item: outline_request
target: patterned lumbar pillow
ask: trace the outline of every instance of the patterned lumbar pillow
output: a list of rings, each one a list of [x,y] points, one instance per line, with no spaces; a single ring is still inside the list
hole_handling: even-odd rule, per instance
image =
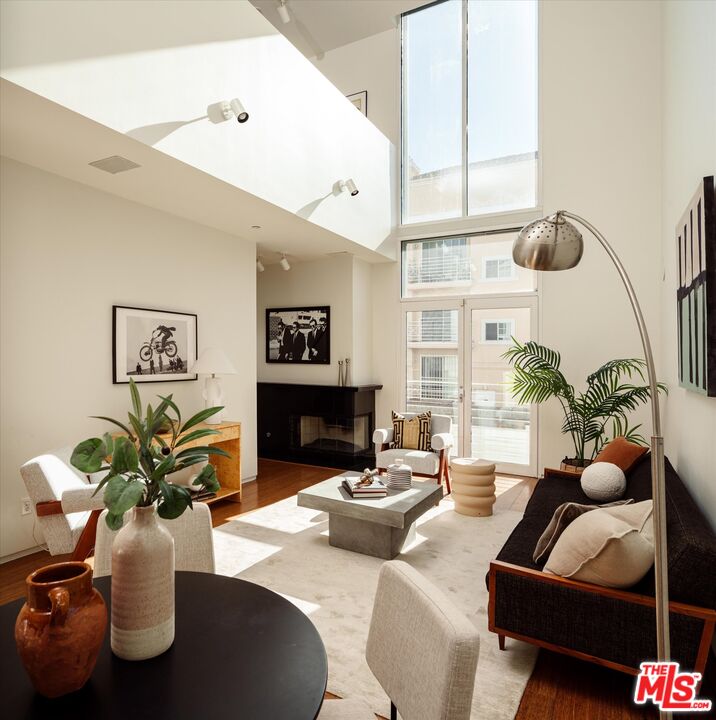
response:
[[[609,587],[622,588],[629,587],[640,581],[653,565],[654,557],[654,546],[652,512],[652,499],[643,502],[593,510],[578,517],[565,529],[552,550],[544,569],[548,573]]]
[[[409,419],[402,415],[393,411],[392,413],[393,431],[393,441],[390,448],[396,448],[415,449],[428,452],[433,452],[432,448],[430,444],[431,436],[431,412],[429,411],[416,415]]]

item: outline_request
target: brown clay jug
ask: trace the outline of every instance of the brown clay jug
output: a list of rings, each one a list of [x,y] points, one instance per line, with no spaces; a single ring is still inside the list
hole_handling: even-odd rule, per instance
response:
[[[102,595],[92,586],[92,568],[84,562],[65,562],[46,566],[29,575],[26,581],[27,599],[16,620],[15,637],[19,655],[35,689],[44,696],[52,698],[79,690],[88,680],[95,666],[105,633],[107,622],[107,611]]]

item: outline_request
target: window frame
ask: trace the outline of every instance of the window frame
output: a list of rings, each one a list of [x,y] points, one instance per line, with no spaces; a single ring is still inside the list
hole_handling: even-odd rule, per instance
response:
[[[515,323],[513,319],[509,318],[508,319],[502,318],[494,319],[490,318],[481,320],[480,340],[480,344],[485,345],[503,345],[507,346],[511,345],[511,339],[515,331]],[[486,337],[486,333],[487,325],[491,324],[495,324],[499,325],[501,323],[506,323],[509,325],[510,329],[507,339],[503,340],[499,339],[493,340],[488,340]],[[498,336],[499,334],[499,327],[498,329]]]
[[[507,255],[497,255],[493,256],[486,256],[482,258],[481,279],[484,282],[503,282],[513,280],[517,278],[517,276],[514,263],[511,256]],[[499,264],[498,267],[498,276],[493,278],[487,277],[487,263],[491,261],[502,261],[507,260],[510,262],[510,274],[505,276],[499,276]]]
[[[404,18],[421,11],[450,0],[435,0],[427,4],[403,13],[399,16],[397,39],[399,59],[399,71],[397,75],[397,93],[399,100],[399,150],[396,154],[398,184],[397,203],[397,223],[396,234],[399,240],[435,237],[445,234],[470,234],[480,228],[514,224],[524,225],[543,216],[542,116],[542,97],[541,52],[542,34],[541,29],[542,3],[536,0],[536,17],[535,22],[536,44],[535,70],[536,82],[536,109],[537,135],[535,185],[535,203],[534,207],[472,215],[468,214],[468,111],[467,93],[468,89],[468,0],[461,0],[463,29],[462,34],[462,127],[461,131],[462,145],[462,214],[450,219],[439,218],[434,220],[409,222],[404,222],[406,175],[405,159],[407,148],[406,119],[404,115],[406,103]]]

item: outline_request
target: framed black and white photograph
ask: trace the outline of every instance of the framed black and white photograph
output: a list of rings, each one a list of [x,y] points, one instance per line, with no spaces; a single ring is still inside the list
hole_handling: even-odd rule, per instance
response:
[[[357,93],[346,96],[349,100],[363,115],[367,117],[367,91],[362,91]]]
[[[266,310],[266,363],[295,363],[330,364],[330,306],[314,306],[312,307],[284,308],[271,308]]]
[[[193,314],[113,305],[113,384],[129,383],[130,378],[138,382],[162,382],[196,380],[198,375],[189,372],[197,358],[197,316]]]

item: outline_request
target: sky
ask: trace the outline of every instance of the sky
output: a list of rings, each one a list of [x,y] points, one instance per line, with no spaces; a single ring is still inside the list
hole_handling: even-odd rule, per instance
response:
[[[468,161],[473,162],[537,150],[537,10],[535,0],[468,0]],[[404,81],[406,89],[405,117],[409,156],[423,173],[461,164],[463,0],[448,0],[404,17]]]

